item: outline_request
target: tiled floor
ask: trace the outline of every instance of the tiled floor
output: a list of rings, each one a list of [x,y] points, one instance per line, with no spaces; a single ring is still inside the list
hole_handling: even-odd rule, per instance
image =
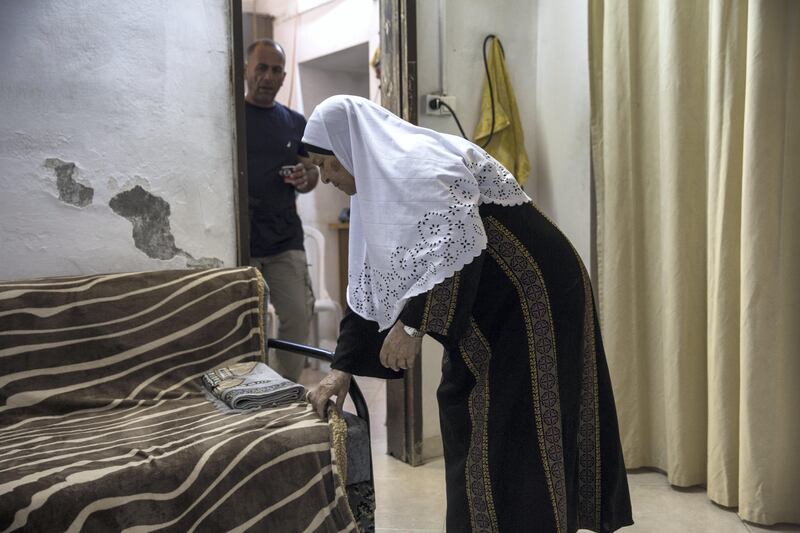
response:
[[[385,454],[386,447],[385,414],[385,381],[358,377],[358,382],[369,405],[372,424],[373,457],[377,503],[376,520],[376,532],[440,533],[444,531],[445,502],[444,493],[444,465],[441,457],[415,469]],[[702,489],[677,489],[670,486],[663,473],[641,470],[628,474],[635,524],[620,531],[627,533],[733,533],[800,532],[800,526],[787,525],[772,527],[761,527],[741,521],[734,510],[725,509],[710,502]],[[351,403],[346,409],[354,411]]]

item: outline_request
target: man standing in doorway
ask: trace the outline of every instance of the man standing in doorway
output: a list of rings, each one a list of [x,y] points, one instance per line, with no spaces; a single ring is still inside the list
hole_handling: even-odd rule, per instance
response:
[[[245,69],[246,93],[245,102],[249,180],[250,246],[251,264],[260,269],[270,289],[270,297],[280,322],[278,338],[301,343],[306,342],[313,310],[314,301],[303,243],[303,229],[296,207],[296,193],[307,193],[316,186],[320,171],[308,160],[300,142],[307,121],[301,115],[274,100],[286,76],[284,51],[280,45],[271,39],[254,41],[248,48]],[[269,366],[288,379],[297,381],[304,366],[304,357],[278,351],[268,362]]]

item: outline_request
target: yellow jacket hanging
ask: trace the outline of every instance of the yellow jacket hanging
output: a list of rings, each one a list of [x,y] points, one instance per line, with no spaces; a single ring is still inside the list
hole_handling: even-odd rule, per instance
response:
[[[495,114],[494,131],[491,141],[485,149],[514,175],[523,187],[532,168],[524,144],[524,137],[514,91],[506,67],[503,53],[499,42],[496,38],[492,39],[488,61],[488,67],[492,82]],[[492,103],[489,90],[488,81],[484,79],[480,117],[474,132],[474,142],[482,146],[492,131]]]

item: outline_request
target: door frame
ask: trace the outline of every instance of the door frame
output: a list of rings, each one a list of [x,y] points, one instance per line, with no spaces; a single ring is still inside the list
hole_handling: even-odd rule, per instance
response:
[[[234,130],[234,140],[235,148],[234,159],[235,189],[234,202],[236,229],[237,266],[250,266],[250,227],[248,201],[247,151],[244,104],[244,61],[242,17],[242,0],[229,0],[229,20],[231,36],[231,61],[229,72],[233,94]]]
[[[418,123],[416,11],[416,0],[380,0],[381,32],[381,101],[383,106],[414,125]],[[387,450],[389,454],[413,466],[422,465],[422,384],[421,365],[417,364],[400,380],[388,380],[386,390],[387,424]]]

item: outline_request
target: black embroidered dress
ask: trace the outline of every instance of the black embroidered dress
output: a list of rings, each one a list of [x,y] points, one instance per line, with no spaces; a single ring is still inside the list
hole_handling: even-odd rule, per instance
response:
[[[607,533],[632,523],[629,493],[620,443],[613,396],[588,274],[576,252],[562,232],[530,203],[511,207],[485,203],[479,209],[488,239],[487,249],[463,269],[407,303],[400,318],[406,324],[428,333],[445,347],[442,381],[437,393],[446,466],[447,498],[447,531],[570,533],[582,528]],[[403,375],[382,367],[378,355],[387,331],[379,333],[377,325],[348,310],[342,324],[333,367],[353,374],[391,378]]]

